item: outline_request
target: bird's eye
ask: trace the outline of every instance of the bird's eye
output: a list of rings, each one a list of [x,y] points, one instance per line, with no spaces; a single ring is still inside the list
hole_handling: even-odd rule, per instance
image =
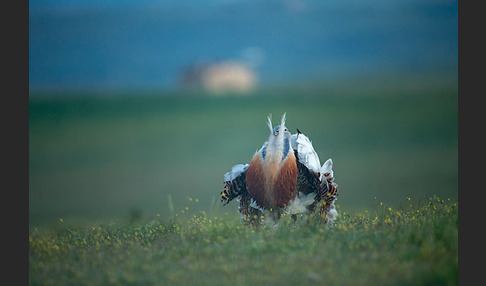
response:
[[[284,131],[288,131],[287,127],[286,129],[285,127]]]

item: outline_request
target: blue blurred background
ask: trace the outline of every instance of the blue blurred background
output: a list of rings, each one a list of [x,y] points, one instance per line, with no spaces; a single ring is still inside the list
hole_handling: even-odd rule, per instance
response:
[[[277,119],[286,111],[288,127],[293,131],[298,128],[310,137],[322,161],[333,158],[336,181],[341,189],[337,205],[343,211],[356,212],[375,207],[381,201],[396,208],[407,197],[423,198],[434,195],[457,199],[458,88],[458,2],[445,0],[359,1],[250,0],[152,1],[146,0],[92,1],[70,0],[30,0],[29,5],[29,217],[31,225],[63,220],[149,217],[158,214],[167,218],[187,206],[214,214],[226,212],[238,217],[235,203],[221,208],[219,200],[223,176],[236,163],[246,163],[267,138],[266,116],[271,113]]]
[[[177,88],[181,71],[195,63],[206,61],[235,60],[250,65],[255,71],[261,85],[286,83],[290,80],[323,81],[332,82],[343,78],[413,72],[439,75],[449,80],[457,78],[458,48],[458,1],[439,0],[423,1],[418,0],[366,1],[244,0],[187,0],[173,1],[127,0],[121,1],[31,0],[29,10],[29,83],[31,91],[77,90],[170,89]]]

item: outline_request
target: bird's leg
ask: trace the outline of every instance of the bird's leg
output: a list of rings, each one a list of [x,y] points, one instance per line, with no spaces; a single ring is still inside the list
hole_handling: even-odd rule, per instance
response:
[[[306,222],[307,226],[310,226],[313,221],[314,223],[314,220],[312,218],[312,214],[309,213],[307,216],[307,218]]]
[[[292,222],[294,226],[295,226],[297,219],[297,215],[296,214],[292,214],[291,217]]]
[[[263,213],[259,210],[258,210],[251,207],[249,209],[248,220],[249,224],[253,226],[261,226],[263,223]]]
[[[319,219],[322,223],[326,224],[327,222],[326,218],[329,210],[329,203],[328,205],[324,199],[321,203],[319,210]]]

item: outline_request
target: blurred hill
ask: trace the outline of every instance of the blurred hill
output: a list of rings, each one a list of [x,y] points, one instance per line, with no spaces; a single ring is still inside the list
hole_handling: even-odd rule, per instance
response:
[[[256,71],[261,86],[300,81],[333,81],[379,73],[427,73],[440,77],[457,78],[458,52],[458,1],[435,0],[431,1],[408,0],[402,1],[339,1],[269,0],[231,1],[217,0],[195,1],[81,1],[77,0],[63,1],[29,1],[29,85],[31,92],[69,90],[127,90],[176,89],[181,74],[186,67],[198,62],[231,60],[246,64]]]

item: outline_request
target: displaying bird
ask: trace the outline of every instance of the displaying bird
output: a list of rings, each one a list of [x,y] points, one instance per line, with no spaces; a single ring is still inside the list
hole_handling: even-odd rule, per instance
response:
[[[234,200],[239,201],[239,210],[242,222],[247,222],[253,224],[261,224],[268,220],[274,223],[283,216],[289,215],[295,220],[298,214],[308,214],[326,223],[333,222],[338,215],[335,205],[338,193],[332,168],[333,161],[329,158],[322,166],[309,138],[297,129],[297,134],[291,134],[285,125],[286,113],[281,118],[280,125],[272,127],[271,116],[268,117],[268,126],[270,130],[269,138],[253,156],[249,164],[238,164],[233,166],[230,172],[224,173],[224,189],[221,193],[221,201],[225,205]]]

